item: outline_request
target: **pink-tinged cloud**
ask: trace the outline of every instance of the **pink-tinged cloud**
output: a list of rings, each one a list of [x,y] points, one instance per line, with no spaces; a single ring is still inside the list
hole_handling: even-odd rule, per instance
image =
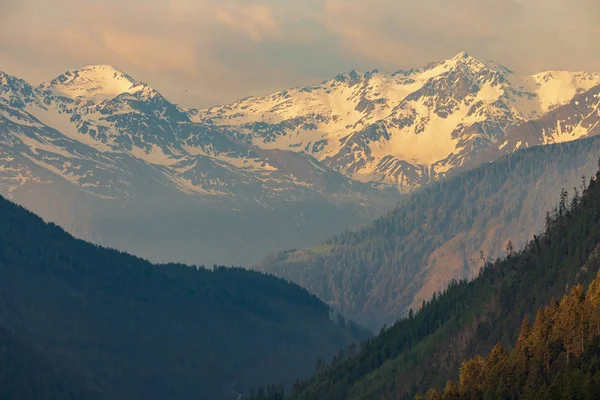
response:
[[[275,20],[272,10],[268,7],[263,5],[257,5],[241,6],[233,4],[229,1],[228,6],[216,10],[216,14],[217,20],[234,31],[242,33],[256,42],[260,42],[269,37],[277,37],[280,33],[279,29],[280,27],[279,22]]]
[[[596,11],[600,2],[588,0],[575,0],[579,5],[567,0],[428,0],[412,1],[374,0],[367,2],[359,0],[326,0],[326,11],[320,21],[340,37],[345,48],[359,57],[366,57],[387,65],[411,66],[449,56],[464,49],[484,58],[491,58],[517,69],[528,71],[558,68],[585,69],[600,69],[600,57],[590,52],[594,44],[590,35],[592,22],[587,16],[591,14],[600,17]]]
[[[102,41],[107,51],[112,52],[119,56],[124,62],[132,65],[138,68],[147,70],[155,73],[174,72],[180,72],[193,77],[198,71],[197,60],[193,44],[179,41],[174,38],[165,37],[154,35],[145,35],[119,31],[112,29],[107,29],[102,32]]]

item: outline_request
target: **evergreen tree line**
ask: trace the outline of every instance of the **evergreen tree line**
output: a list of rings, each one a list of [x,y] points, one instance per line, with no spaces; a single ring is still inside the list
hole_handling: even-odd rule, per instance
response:
[[[448,381],[443,391],[431,389],[423,396],[417,395],[414,400],[440,400],[545,399],[549,400],[572,399],[597,399],[600,395],[600,275],[598,275],[585,293],[582,284],[577,285],[559,302],[554,300],[547,306],[538,310],[533,326],[524,319],[516,341],[512,350],[505,349],[501,343],[497,344],[486,357],[477,356],[462,363],[458,381]]]

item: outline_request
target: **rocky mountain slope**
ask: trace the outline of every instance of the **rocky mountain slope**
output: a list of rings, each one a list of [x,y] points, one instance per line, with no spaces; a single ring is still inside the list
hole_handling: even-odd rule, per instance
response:
[[[552,143],[563,142],[600,134],[600,84],[589,90],[574,96],[570,102],[553,110],[542,117],[528,122],[514,129],[507,135],[506,141],[499,145],[499,151],[507,153],[522,148]]]
[[[552,71],[529,76],[522,76],[497,63],[477,60],[464,52],[451,59],[432,63],[422,68],[388,74],[377,70],[364,73],[353,71],[317,85],[286,90],[260,98],[253,97],[228,105],[190,112],[195,120],[238,131],[240,139],[264,148],[274,148],[307,152],[332,168],[358,180],[369,182],[384,182],[396,185],[401,191],[408,192],[459,168],[472,167],[479,154],[504,147],[511,131],[529,121],[543,117],[553,110],[570,102],[576,95],[580,95],[580,108],[587,107],[588,98],[581,94],[600,84],[600,74]],[[522,140],[522,146],[571,140],[591,134],[587,128],[591,124],[584,124],[577,133],[569,135],[544,134],[542,143]],[[569,110],[562,113],[567,116],[577,110]]]

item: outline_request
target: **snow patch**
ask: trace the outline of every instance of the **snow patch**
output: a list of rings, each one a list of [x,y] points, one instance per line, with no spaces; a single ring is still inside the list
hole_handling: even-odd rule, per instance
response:
[[[165,166],[171,166],[176,164],[181,160],[170,156],[166,154],[160,147],[155,144],[151,144],[151,149],[147,151],[138,147],[133,147],[129,153],[135,157],[143,160],[151,164]]]

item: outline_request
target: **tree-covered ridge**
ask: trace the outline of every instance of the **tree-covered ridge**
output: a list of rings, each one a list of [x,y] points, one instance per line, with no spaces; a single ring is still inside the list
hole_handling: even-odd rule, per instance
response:
[[[431,389],[423,395],[416,396],[416,400],[526,399],[560,400],[565,399],[597,399],[600,392],[600,311],[600,275],[595,278],[586,293],[581,283],[577,285],[559,302],[553,300],[549,306],[539,309],[532,327],[525,318],[512,351],[507,350],[499,342],[486,357],[477,356],[462,363],[458,381],[448,381],[443,391]]]
[[[524,247],[533,235],[544,228],[546,210],[555,206],[557,193],[563,188],[581,190],[583,174],[588,177],[594,174],[600,147],[600,137],[556,145],[539,147],[520,151],[447,180],[435,184],[403,199],[395,210],[361,229],[348,231],[334,237],[314,249],[283,252],[269,257],[257,268],[290,280],[304,286],[351,319],[377,330],[407,314],[410,308],[418,308],[423,300],[429,300],[434,292],[444,290],[453,279],[475,278],[483,262],[480,252],[484,251],[484,258],[503,256],[509,239],[518,248]]]
[[[487,354],[499,343],[507,349],[517,340],[517,333],[524,317],[532,318],[538,309],[550,303],[553,298],[560,298],[572,287],[578,284],[587,286],[595,276],[600,266],[600,171],[585,189],[570,197],[564,190],[561,194],[559,205],[547,217],[547,226],[542,234],[536,236],[519,252],[509,248],[508,256],[493,262],[487,261],[476,279],[451,283],[446,290],[424,303],[417,313],[410,312],[408,317],[381,331],[379,335],[362,343],[358,353],[318,370],[310,379],[297,383],[287,398],[295,400],[409,399],[430,388],[442,389],[449,379],[457,379],[461,361],[479,354]]]
[[[273,381],[291,384],[296,377],[309,375],[318,357],[335,355],[339,349],[365,337],[365,332],[348,322],[335,323],[331,320],[329,307],[304,289],[274,277],[248,270],[218,267],[212,270],[176,264],[154,265],[142,259],[77,240],[55,225],[45,223],[35,215],[16,205],[0,198],[0,325],[50,361],[65,360],[71,370],[93,378],[104,396],[113,399],[170,398],[238,399],[238,393],[246,394],[250,387]]]

